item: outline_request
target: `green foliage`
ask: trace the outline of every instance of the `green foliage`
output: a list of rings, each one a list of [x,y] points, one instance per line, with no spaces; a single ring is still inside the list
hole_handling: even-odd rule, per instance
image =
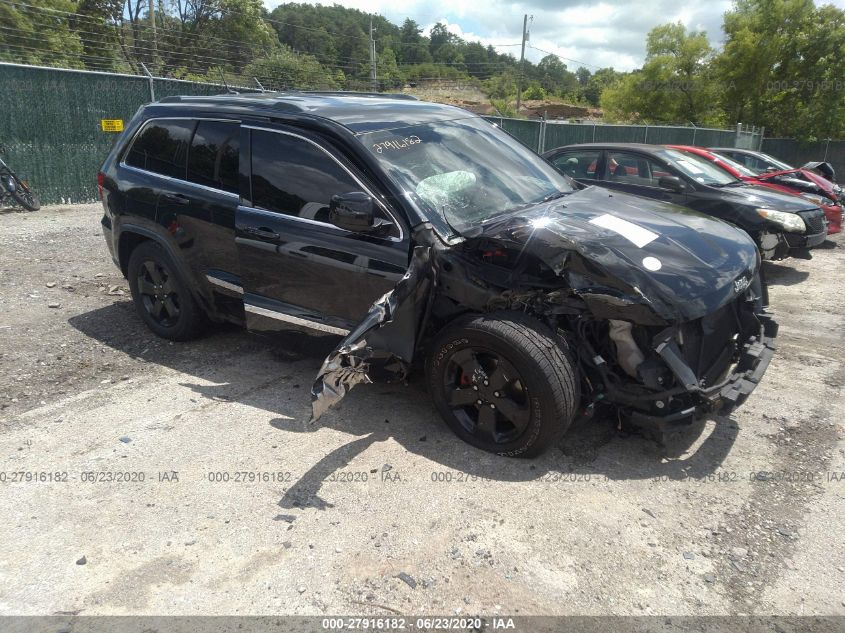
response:
[[[81,39],[74,29],[68,15],[61,12],[73,12],[76,4],[68,0],[38,0],[35,5],[46,10],[41,11],[22,5],[0,3],[0,23],[4,28],[0,30],[0,61],[10,61],[38,65],[59,65],[72,68],[84,68],[83,56],[84,50]]]
[[[517,90],[517,74],[514,69],[508,68],[498,75],[485,82],[485,88],[491,99],[506,99],[512,96],[515,97]]]
[[[522,98],[526,100],[541,100],[546,99],[547,95],[546,91],[537,83],[532,83],[524,90],[522,94]]]
[[[611,68],[604,68],[597,70],[593,75],[587,70],[581,67],[580,71],[578,93],[584,101],[594,107],[598,107],[603,93],[605,89],[617,83],[624,75]]]
[[[773,135],[793,136],[803,139],[841,137],[845,132],[845,101],[842,97],[845,83],[842,79],[842,69],[845,64],[845,11],[830,5],[817,6],[810,0],[739,0],[733,10],[725,15],[724,27],[726,38],[724,49],[715,64],[721,88],[721,104],[730,119],[763,124]]]
[[[246,76],[257,78],[266,89],[301,89],[305,88],[334,89],[338,87],[333,76],[326,72],[313,55],[301,54],[296,54],[287,47],[283,47],[271,56],[254,61],[245,67],[244,72]]]
[[[384,17],[337,5],[286,3],[268,12],[262,0],[155,0],[155,29],[150,22],[149,0],[30,0],[25,3],[0,2],[0,60],[42,65],[140,73],[142,64],[158,75],[251,86],[255,76],[267,87],[367,89],[371,86],[370,34],[375,41],[377,75],[380,89],[396,90],[408,83],[444,82],[473,83],[483,88],[500,111],[511,113],[521,75],[524,99],[562,98],[571,103],[603,107],[607,120],[716,125],[763,124],[771,134],[807,139],[845,136],[845,81],[840,77],[845,64],[845,9],[808,0],[737,0],[724,17],[725,46],[714,52],[704,33],[687,29],[680,23],[659,25],[647,35],[645,64],[633,72],[623,73],[611,68],[570,70],[559,56],[548,54],[535,64],[526,59],[522,66],[512,54],[502,54],[478,42],[467,42],[439,21],[427,33],[410,17],[397,26]]]
[[[507,100],[501,99],[491,99],[491,104],[493,105],[494,109],[499,116],[511,118],[516,118],[517,114],[515,106],[510,104]]]
[[[716,95],[709,67],[713,52],[704,32],[687,31],[681,23],[657,26],[648,34],[646,62],[641,70],[627,75],[602,91],[601,104],[608,120],[637,121],[652,123],[692,122],[696,124],[711,123],[718,118],[715,107]]]
[[[812,0],[737,0],[734,6],[724,17],[725,44],[718,54],[711,50],[703,33],[687,32],[681,24],[668,24],[654,28],[648,37],[646,62],[641,69],[618,78],[600,91],[602,105],[609,120],[660,122],[690,122],[717,125],[732,125],[737,122],[765,126],[769,134],[806,140],[845,137],[845,82],[840,71],[845,65],[845,11],[832,5],[817,6]]]

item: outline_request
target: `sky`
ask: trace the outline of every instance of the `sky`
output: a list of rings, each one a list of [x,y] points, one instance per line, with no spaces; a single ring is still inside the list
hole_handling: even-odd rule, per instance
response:
[[[560,56],[572,71],[582,65],[593,71],[601,67],[611,67],[623,71],[639,68],[644,60],[646,35],[655,25],[680,21],[690,29],[706,31],[713,47],[720,47],[723,37],[721,29],[723,13],[731,7],[732,0],[547,0],[531,0],[517,3],[498,0],[334,0],[338,4],[367,12],[380,14],[396,24],[401,24],[408,16],[427,30],[439,21],[446,23],[450,31],[468,40],[491,44],[501,53],[512,53],[519,58],[523,15],[533,15],[526,57],[536,63],[549,52]],[[269,9],[279,4],[278,0],[264,0]],[[845,0],[833,0],[832,4],[845,8]],[[333,0],[323,0],[320,4],[332,4]]]

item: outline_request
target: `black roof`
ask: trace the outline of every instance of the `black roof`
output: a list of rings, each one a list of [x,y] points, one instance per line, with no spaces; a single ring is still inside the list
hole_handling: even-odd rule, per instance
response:
[[[267,92],[263,93],[229,94],[214,96],[184,96],[166,97],[152,106],[186,106],[208,111],[225,112],[260,111],[263,115],[286,114],[312,115],[334,121],[357,133],[403,127],[435,121],[477,116],[470,112],[453,106],[421,101],[410,95],[343,92]]]
[[[572,148],[596,148],[631,149],[646,151],[653,151],[657,149],[665,149],[665,145],[659,145],[643,143],[608,142],[607,143],[597,142],[591,143],[573,144],[557,148],[555,149]]]

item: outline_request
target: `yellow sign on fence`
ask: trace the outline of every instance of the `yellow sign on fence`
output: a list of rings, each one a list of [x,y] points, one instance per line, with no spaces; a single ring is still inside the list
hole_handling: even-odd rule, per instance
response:
[[[103,119],[101,122],[101,127],[102,131],[107,132],[122,132],[124,129],[124,121],[120,119],[112,120],[107,119]]]

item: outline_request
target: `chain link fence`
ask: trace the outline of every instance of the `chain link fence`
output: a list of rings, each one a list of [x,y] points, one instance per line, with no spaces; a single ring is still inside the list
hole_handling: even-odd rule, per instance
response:
[[[485,117],[490,121],[496,124],[535,151],[542,152],[566,145],[597,142],[601,143],[609,142],[689,145],[704,146],[727,146],[758,150],[762,139],[762,130],[755,128],[748,129],[742,126],[732,130],[698,127],[642,125],[624,125],[593,123],[566,123],[554,121],[533,121],[500,117]]]
[[[0,63],[0,83],[4,88],[0,93],[0,143],[7,149],[6,161],[17,174],[30,182],[44,204],[89,202],[96,199],[96,172],[120,134],[102,131],[101,121],[120,119],[127,123],[140,106],[151,101],[151,87],[157,99],[172,95],[210,95],[226,92],[227,88],[222,85],[128,75],[47,68]]]
[[[825,140],[813,142],[801,142],[795,139],[781,138],[766,138],[763,143],[761,151],[771,155],[792,166],[800,167],[810,161],[826,161],[832,164],[839,179],[845,174],[845,140]]]
[[[127,122],[141,106],[153,100],[173,95],[208,95],[226,93],[231,87],[218,84],[90,71],[83,71],[0,63],[0,84],[5,88],[0,94],[0,141],[7,149],[7,162],[20,175],[31,182],[44,204],[89,202],[96,199],[96,172],[120,134],[103,131],[100,121],[120,119]],[[533,150],[539,152],[574,143],[605,142],[667,143],[709,146],[731,146],[759,149],[762,133],[758,129],[747,130],[739,126],[734,130],[688,127],[570,123],[487,117]],[[255,88],[234,87],[240,92],[255,92]],[[845,141],[834,150],[845,155]]]

